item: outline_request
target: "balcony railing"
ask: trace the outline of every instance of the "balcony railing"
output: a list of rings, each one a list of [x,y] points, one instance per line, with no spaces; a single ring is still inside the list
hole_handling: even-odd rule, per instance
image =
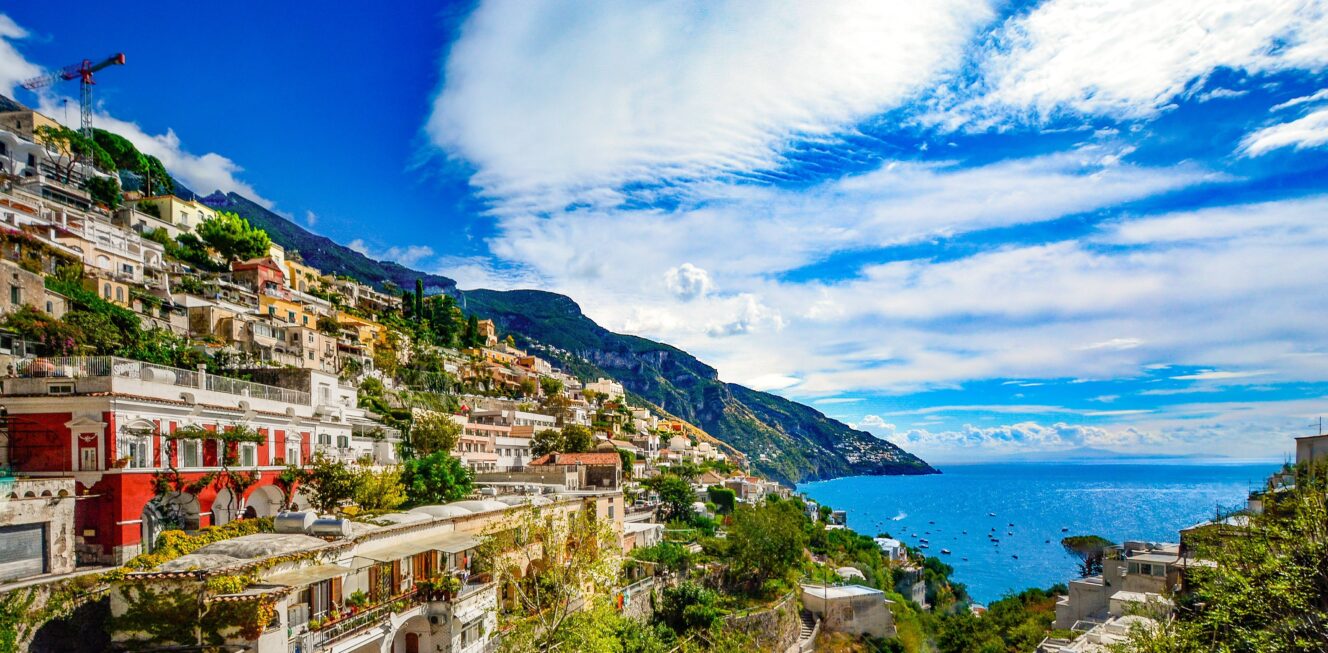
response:
[[[326,646],[376,626],[382,623],[390,623],[390,616],[396,612],[402,612],[421,605],[421,600],[413,591],[374,607],[360,611],[311,632],[311,643],[314,648]]]
[[[237,379],[117,357],[96,356],[92,357],[41,357],[21,361],[16,367],[17,375],[23,378],[68,378],[72,379],[110,377],[138,380],[149,383],[208,390],[214,392],[310,406],[310,396],[307,392],[265,385]]]

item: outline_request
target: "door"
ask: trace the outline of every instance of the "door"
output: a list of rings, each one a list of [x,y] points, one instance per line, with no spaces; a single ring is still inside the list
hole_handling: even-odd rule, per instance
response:
[[[46,573],[45,536],[46,527],[43,523],[13,526],[0,527],[0,581],[14,580]]]
[[[98,459],[98,450],[94,447],[84,447],[80,449],[80,471],[98,471],[100,468],[100,463]]]

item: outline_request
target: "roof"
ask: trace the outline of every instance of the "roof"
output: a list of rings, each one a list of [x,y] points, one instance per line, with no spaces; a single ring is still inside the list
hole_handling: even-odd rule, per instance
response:
[[[592,453],[550,453],[530,461],[529,466],[557,465],[617,466],[621,465],[621,457],[615,452],[596,452]]]
[[[273,575],[260,581],[266,584],[284,585],[294,587],[306,585],[350,573],[351,569],[340,565],[327,564],[309,566]]]
[[[859,585],[825,586],[802,585],[802,591],[815,597],[831,600],[878,595],[884,599],[884,593],[880,590]]]

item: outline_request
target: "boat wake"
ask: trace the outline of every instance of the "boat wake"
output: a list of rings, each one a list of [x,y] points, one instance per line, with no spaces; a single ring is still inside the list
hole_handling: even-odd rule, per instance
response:
[[[907,513],[901,511],[895,517],[891,518],[893,522],[894,521],[900,521],[904,519],[908,516]]]

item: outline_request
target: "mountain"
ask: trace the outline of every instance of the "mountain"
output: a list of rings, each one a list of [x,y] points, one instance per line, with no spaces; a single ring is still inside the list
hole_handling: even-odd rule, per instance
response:
[[[631,392],[696,425],[747,455],[756,469],[786,483],[853,475],[916,474],[937,473],[930,465],[890,443],[828,417],[812,408],[772,394],[719,380],[716,370],[676,347],[643,338],[610,332],[584,315],[573,299],[553,293],[531,290],[502,291],[474,290],[460,292],[467,310],[495,321],[502,332],[518,334],[528,340],[563,349],[583,361],[587,367],[571,366],[576,374],[599,373],[618,380]]]
[[[413,289],[416,277],[422,279],[428,293],[453,293],[468,311],[496,321],[502,332],[516,334],[522,342],[547,345],[569,352],[560,363],[580,377],[606,376],[618,380],[628,391],[699,427],[745,454],[756,469],[773,478],[789,483],[854,475],[917,474],[938,473],[930,465],[890,443],[837,421],[807,406],[770,394],[719,380],[716,370],[676,347],[643,338],[609,332],[584,315],[573,299],[553,293],[529,290],[499,292],[487,290],[460,291],[452,279],[412,270],[393,262],[381,262],[304,229],[285,218],[236,193],[215,192],[199,201],[236,213],[267,232],[273,240],[288,250],[298,250],[305,261],[324,271],[347,275],[378,287],[388,280],[402,288]]]
[[[288,250],[298,250],[305,262],[325,272],[349,276],[367,284],[381,288],[388,281],[402,289],[414,290],[416,279],[422,279],[427,294],[456,291],[456,283],[452,279],[438,275],[420,272],[390,261],[377,261],[332,240],[310,232],[278,214],[234,192],[224,194],[219,191],[205,197],[198,197],[199,201],[214,207],[235,213],[247,219],[251,224],[264,230],[276,242]]]

